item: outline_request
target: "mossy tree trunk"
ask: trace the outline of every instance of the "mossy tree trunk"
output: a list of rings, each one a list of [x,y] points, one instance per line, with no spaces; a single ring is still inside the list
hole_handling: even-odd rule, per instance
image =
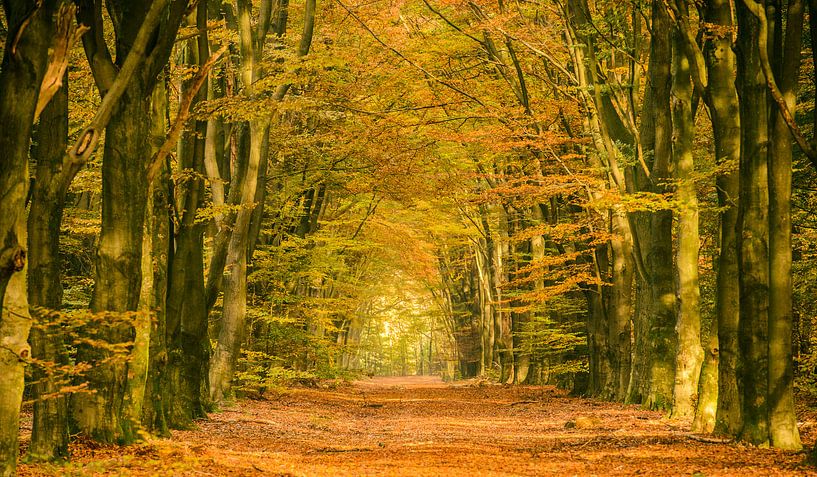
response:
[[[769,428],[771,443],[774,447],[792,450],[801,450],[802,446],[796,421],[793,387],[794,381],[792,339],[793,318],[792,311],[792,223],[791,214],[792,178],[792,151],[793,139],[782,113],[772,115],[771,146],[769,157],[769,277]],[[801,43],[805,6],[803,0],[790,0],[786,11],[785,34],[783,28],[782,2],[777,4],[773,20],[775,24],[774,50],[779,53],[775,55],[778,84],[788,109],[793,116],[796,108],[796,94],[801,58]]]
[[[716,286],[716,322],[711,326],[715,330],[707,347],[707,361],[717,361],[717,390],[702,391],[698,407],[697,430],[712,430],[713,426],[716,433],[733,436],[738,434],[742,425],[741,399],[738,384],[740,353],[738,342],[739,311],[738,250],[737,220],[738,216],[739,177],[736,169],[740,160],[740,116],[739,103],[734,77],[736,66],[736,57],[732,47],[732,35],[724,34],[710,38],[704,50],[704,57],[708,79],[707,91],[704,97],[710,112],[714,137],[716,162],[724,169],[716,179],[719,206],[722,210],[720,217],[720,231]],[[734,26],[730,2],[723,0],[713,0],[707,3],[704,13],[706,21],[729,29]],[[709,409],[713,393],[717,402],[714,420]]]
[[[54,16],[61,1],[48,0],[34,6],[31,2],[7,1],[2,4],[7,29],[0,74],[0,147],[3,153],[0,159],[0,264],[0,476],[10,476],[15,473],[18,449],[19,416],[24,384],[24,360],[29,358],[31,351],[27,342],[31,321],[29,315],[26,284],[26,229],[25,204],[29,181],[28,159],[30,140],[42,82],[46,71],[49,48],[53,42]]]
[[[63,295],[61,262],[59,253],[60,231],[68,186],[79,169],[78,165],[67,160],[68,120],[68,94],[67,75],[64,76],[63,85],[43,111],[36,134],[36,146],[32,152],[37,164],[33,184],[28,222],[29,263],[28,284],[28,297],[33,316],[42,322],[31,331],[30,341],[34,358],[60,366],[68,364],[68,353],[61,326],[52,324],[47,317],[48,311],[61,309]],[[67,395],[59,395],[61,385],[53,375],[35,370],[33,378],[32,394],[35,400],[34,405],[32,435],[27,458],[33,461],[47,461],[68,459]]]
[[[150,98],[159,74],[168,60],[187,2],[180,0],[166,1],[154,24],[146,23],[149,10],[154,11],[153,1],[110,1],[107,5],[116,35],[116,57],[114,61],[105,43],[100,0],[86,0],[80,3],[79,19],[92,27],[83,38],[86,54],[91,62],[95,80],[101,94],[116,90],[118,74],[132,52],[141,65],[127,81],[122,95],[114,106],[106,130],[102,169],[102,227],[97,251],[94,287],[90,307],[93,312],[110,313],[112,320],[99,330],[99,338],[112,343],[129,343],[137,337],[134,324],[122,319],[139,310],[142,281],[142,248],[148,189],[146,165],[151,157],[151,117]],[[142,393],[145,381],[128,384],[129,368],[127,360],[119,359],[102,361],[111,356],[109,352],[84,346],[77,351],[80,359],[97,363],[85,376],[93,392],[74,396],[71,415],[80,431],[98,441],[129,443],[136,439],[141,416],[130,415],[133,409],[141,408],[141,403],[134,402]],[[150,33],[151,40],[145,50],[135,49],[141,34]]]
[[[740,99],[741,125],[740,198],[738,223],[739,239],[740,318],[739,325],[739,342],[742,359],[739,365],[739,387],[742,391],[742,425],[740,435],[742,439],[757,445],[766,445],[769,441],[768,416],[768,342],[769,280],[768,156],[769,134],[768,122],[767,85],[761,69],[757,39],[761,32],[758,21],[742,2],[738,2],[738,72],[737,81]]]
[[[677,250],[676,254],[677,284],[679,303],[676,330],[678,338],[672,412],[673,417],[685,418],[694,416],[701,367],[703,360],[703,349],[701,345],[700,289],[699,284],[699,222],[697,188],[694,176],[693,141],[694,133],[694,112],[692,108],[693,89],[690,68],[690,60],[684,50],[680,31],[675,30],[672,69],[672,112],[674,177],[677,181],[675,196],[678,208]]]

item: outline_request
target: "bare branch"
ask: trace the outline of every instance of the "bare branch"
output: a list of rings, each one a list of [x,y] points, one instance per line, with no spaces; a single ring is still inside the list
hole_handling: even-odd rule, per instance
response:
[[[77,26],[74,20],[77,5],[71,4],[63,4],[58,13],[56,23],[55,41],[41,87],[35,112],[35,123],[45,107],[50,101],[62,85],[63,78],[68,65],[70,51],[73,46],[90,28],[86,26]]]

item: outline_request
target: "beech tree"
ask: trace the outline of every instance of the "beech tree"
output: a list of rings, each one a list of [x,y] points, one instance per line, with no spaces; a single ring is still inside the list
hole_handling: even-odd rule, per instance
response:
[[[796,269],[808,269],[813,236],[799,226],[815,207],[811,193],[798,186],[817,164],[808,112],[814,105],[813,85],[798,89],[814,68],[800,57],[815,41],[817,24],[804,25],[806,4],[801,0],[782,2],[656,0],[643,5],[569,0],[550,3],[398,1],[385,11],[380,4],[275,0],[250,1],[98,0],[19,2],[3,2],[3,61],[0,67],[0,306],[0,475],[13,475],[27,363],[34,417],[29,460],[67,459],[70,427],[99,442],[131,444],[148,432],[168,436],[171,429],[187,429],[232,397],[263,397],[275,386],[371,373],[440,375],[522,385],[554,385],[597,398],[640,405],[691,424],[691,430],[789,450],[802,448],[796,421],[794,380],[812,377],[813,300]],[[86,229],[79,233],[71,216],[81,208]]]
[[[115,58],[105,42],[101,0],[79,2],[78,19],[91,29],[82,39],[100,95],[111,99],[107,104],[103,99],[102,113],[106,115],[105,140],[102,170],[102,227],[98,247],[94,290],[90,306],[93,312],[125,313],[138,311],[142,278],[141,265],[143,232],[147,201],[147,160],[150,156],[150,97],[158,77],[170,54],[180,24],[188,6],[186,1],[156,1],[147,2],[107,2],[116,35]],[[144,388],[145,376],[129,372],[130,363],[117,362],[93,367],[86,377],[93,394],[78,394],[73,397],[72,417],[83,432],[103,442],[132,442],[136,437],[137,419],[142,403],[127,395],[129,386]],[[113,343],[131,341],[136,331],[131,324],[113,321],[103,335]],[[82,133],[80,141],[95,141],[101,133],[100,124],[94,123]],[[89,347],[82,347],[79,355],[86,360],[104,358]],[[78,143],[75,152],[90,154],[90,146]]]

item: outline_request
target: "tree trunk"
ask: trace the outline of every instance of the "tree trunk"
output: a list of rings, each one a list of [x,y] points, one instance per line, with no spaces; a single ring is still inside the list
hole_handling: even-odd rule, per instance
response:
[[[204,195],[204,184],[200,178],[205,174],[205,139],[207,131],[207,121],[196,121],[194,131],[183,136],[179,154],[180,169],[196,172],[196,177],[180,185],[178,214],[181,218],[175,238],[175,248],[169,268],[169,285],[167,305],[168,316],[166,333],[168,346],[167,393],[168,399],[167,418],[169,426],[179,429],[190,428],[196,418],[206,417],[201,391],[203,386],[210,346],[207,333],[207,309],[205,300],[203,242],[204,224],[196,222],[196,216]],[[187,57],[190,64],[203,64],[209,58],[209,45],[207,35],[202,34],[188,44]],[[200,29],[206,29],[207,15],[207,3],[203,2],[198,5],[196,21]],[[197,92],[196,102],[207,99],[208,91],[206,85]]]
[[[792,344],[792,232],[791,215],[792,175],[792,137],[783,116],[779,113],[772,116],[771,149],[769,156],[769,320],[768,344],[769,382],[769,428],[771,443],[774,447],[799,451],[802,447],[796,422],[793,389],[794,378]],[[785,37],[781,46],[776,38],[775,51],[779,52],[775,57],[778,61],[779,86],[789,111],[794,115],[796,106],[796,92],[799,73],[804,4],[803,0],[790,0],[788,5]],[[777,32],[783,29],[782,17],[779,2],[775,20]]]
[[[38,309],[57,310],[61,308],[63,295],[61,261],[59,252],[60,232],[67,189],[78,168],[64,163],[68,134],[68,98],[67,75],[64,76],[63,85],[43,111],[37,131],[37,145],[33,152],[37,165],[28,220],[29,248],[28,297],[33,314],[40,322],[40,327],[33,328],[29,339],[32,349],[32,356],[36,359],[61,365],[68,365],[68,355],[61,327],[49,323],[46,317],[47,313]],[[35,399],[31,442],[28,453],[28,459],[35,462],[68,459],[67,395],[59,394],[61,386],[54,376],[34,369],[33,376],[32,394]]]
[[[716,316],[711,322],[709,335],[704,350],[704,358],[701,369],[698,388],[698,399],[691,428],[692,432],[707,433],[713,432],[715,426],[718,403],[718,367],[719,363],[718,356],[718,321]]]
[[[146,165],[151,157],[151,117],[150,98],[156,81],[170,54],[187,2],[183,0],[171,0],[159,3],[151,1],[108,2],[107,6],[116,38],[116,61],[112,61],[104,39],[101,3],[89,0],[80,3],[79,17],[88,21],[91,31],[82,38],[100,92],[111,101],[102,103],[111,107],[106,129],[102,168],[102,224],[96,258],[95,281],[90,307],[93,312],[106,314],[107,322],[93,330],[97,338],[119,346],[134,341],[138,335],[131,318],[138,317],[142,279],[142,248],[148,189]],[[97,441],[128,443],[135,441],[141,416],[132,414],[142,406],[138,402],[144,383],[141,377],[133,385],[127,383],[129,375],[137,376],[145,362],[134,362],[133,369],[122,356],[111,360],[111,351],[85,345],[78,348],[78,358],[95,364],[85,377],[92,392],[74,396],[72,404],[73,417],[79,430]],[[144,340],[143,325],[139,339]],[[133,74],[121,76],[126,70]]]
[[[53,17],[60,1],[44,1],[33,10],[28,2],[4,2],[3,7],[7,30],[0,75],[0,149],[3,153],[0,163],[0,267],[0,476],[5,477],[15,474],[18,449],[19,415],[24,385],[24,369],[23,360],[29,358],[31,350],[27,342],[31,321],[29,315],[26,287],[26,256],[25,203],[29,182],[28,157],[31,134],[42,81],[47,65],[48,50],[53,40]]]
[[[145,164],[150,155],[150,107],[143,85],[134,80],[128,87],[107,128],[102,171],[102,230],[98,246],[95,284],[91,304],[92,312],[113,312],[114,321],[101,330],[101,337],[112,343],[125,343],[135,340],[135,328],[119,313],[138,311],[142,275],[141,268],[143,229],[147,200],[147,185]],[[111,357],[107,351],[86,347],[79,348],[78,354],[83,361],[98,362],[85,376],[90,388],[96,392],[75,395],[72,404],[73,416],[80,430],[97,441],[132,443],[135,437],[133,423],[126,422],[123,414],[128,366],[121,358],[105,364],[98,361]]]
[[[612,229],[613,237],[610,242],[612,254],[612,288],[610,295],[608,318],[608,341],[611,353],[611,371],[613,379],[613,398],[622,401],[626,399],[631,371],[631,324],[633,308],[632,303],[632,294],[634,266],[632,258],[632,235],[629,224],[622,212],[612,211]]]
[[[151,256],[151,267],[144,272],[152,275],[152,291],[150,296],[142,296],[140,300],[149,302],[148,306],[153,314],[150,331],[149,362],[146,386],[148,405],[143,406],[142,422],[146,429],[166,438],[170,435],[166,419],[166,409],[169,396],[166,392],[165,379],[165,367],[167,363],[166,326],[167,314],[166,303],[168,288],[168,265],[171,255],[170,247],[171,223],[169,212],[171,189],[169,167],[165,164],[151,186],[152,208],[148,209],[145,234],[150,236],[150,248],[143,251]],[[153,90],[151,102],[151,128],[152,144],[161,144],[166,138],[169,106],[167,99],[167,87],[164,77]],[[158,151],[158,146],[154,146],[153,152]]]
[[[766,81],[761,70],[757,40],[760,30],[757,20],[740,1],[737,5],[738,19],[738,71],[737,82],[739,87],[742,144],[740,165],[739,248],[740,310],[739,341],[742,358],[739,385],[742,390],[743,423],[740,438],[756,445],[766,445],[769,440],[768,417],[768,356],[769,258],[768,254],[769,224],[768,211],[769,199],[767,166],[769,137]]]
[[[222,401],[229,392],[235,366],[243,339],[246,315],[246,293],[247,253],[249,241],[249,227],[253,211],[252,203],[255,197],[261,160],[267,159],[261,157],[263,135],[268,132],[268,122],[258,120],[250,123],[250,154],[241,197],[242,208],[237,215],[230,240],[225,268],[224,289],[224,303],[221,326],[216,347],[213,354],[209,375],[210,399],[216,402]]]
[[[667,265],[673,263],[672,238],[673,219],[671,210],[662,210],[650,214],[651,239],[647,245],[646,264],[649,276],[648,284],[650,295],[649,323],[646,330],[648,338],[647,348],[649,359],[646,390],[642,404],[651,409],[670,410],[675,380],[675,363],[677,340],[675,332],[676,316],[676,300],[673,267]],[[649,69],[650,73],[652,124],[654,135],[653,161],[651,178],[654,192],[664,192],[666,186],[662,184],[670,178],[670,168],[672,127],[670,105],[672,45],[670,40],[672,29],[666,10],[659,0],[654,0],[652,10],[653,19],[651,52]]]
[[[716,355],[718,362],[717,393],[717,409],[715,419],[715,432],[723,435],[736,436],[742,427],[742,412],[738,378],[740,355],[738,340],[739,313],[738,252],[737,219],[738,215],[739,176],[734,170],[740,160],[740,142],[741,132],[739,103],[733,75],[736,68],[736,57],[732,47],[731,34],[714,37],[707,45],[705,55],[708,77],[708,90],[705,98],[711,115],[717,164],[726,169],[716,179],[719,206],[722,210],[720,218],[720,233],[716,293],[716,316],[717,340],[708,346],[707,353]],[[733,26],[730,2],[726,0],[713,0],[708,2],[705,12],[706,21],[729,28]],[[701,423],[701,428],[706,429],[710,425]]]
[[[699,275],[698,271],[700,243],[699,239],[698,204],[692,144],[694,135],[694,112],[692,108],[692,86],[689,59],[684,51],[680,32],[676,31],[673,55],[672,112],[673,142],[672,152],[677,183],[675,197],[679,208],[678,219],[676,266],[678,273],[678,292],[679,304],[676,328],[678,338],[672,416],[686,418],[694,415],[703,355],[700,332],[701,328]]]

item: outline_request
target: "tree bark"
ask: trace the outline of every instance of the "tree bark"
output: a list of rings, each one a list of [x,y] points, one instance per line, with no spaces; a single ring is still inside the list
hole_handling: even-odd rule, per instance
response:
[[[740,307],[739,342],[742,357],[739,386],[742,391],[742,410],[743,424],[740,434],[742,439],[756,445],[766,445],[769,441],[768,414],[768,341],[769,281],[769,223],[768,212],[769,200],[767,160],[769,140],[767,86],[761,69],[757,42],[760,32],[758,21],[743,3],[737,3],[738,22],[738,85],[740,101],[742,146],[740,163],[739,248]]]
[[[268,123],[253,120],[250,124],[250,154],[245,179],[242,185],[242,207],[238,212],[229,244],[224,275],[224,302],[221,327],[219,333],[216,347],[213,353],[209,375],[210,399],[215,402],[220,402],[226,397],[230,389],[235,366],[243,339],[246,315],[246,293],[247,253],[249,241],[249,227],[253,211],[252,205],[255,197],[261,158],[261,144],[264,136],[268,131]]]
[[[98,244],[95,284],[91,304],[91,311],[121,313],[138,311],[142,277],[141,268],[143,229],[147,200],[147,186],[145,164],[150,155],[150,113],[149,100],[142,83],[134,80],[128,87],[107,128],[102,173],[102,230]],[[75,395],[73,401],[73,417],[82,431],[94,439],[104,442],[133,442],[135,438],[133,424],[124,418],[128,365],[120,359],[106,364],[97,364],[86,375],[89,387],[96,392]],[[135,328],[121,315],[114,315],[114,322],[107,324],[101,335],[112,343],[126,343],[135,340]],[[83,361],[96,362],[109,357],[106,352],[83,347],[78,352]]]
[[[175,248],[169,268],[167,338],[168,354],[167,377],[167,393],[168,399],[167,418],[170,426],[179,429],[190,428],[196,418],[206,417],[202,396],[210,345],[207,333],[207,309],[205,300],[203,242],[204,224],[196,222],[196,216],[204,195],[204,184],[200,178],[205,174],[205,139],[207,132],[207,121],[195,121],[195,131],[184,135],[179,152],[180,169],[194,172],[194,177],[182,184],[177,192],[180,221],[174,239]],[[209,57],[209,42],[207,34],[202,34],[187,44],[188,63],[202,65]],[[197,9],[195,22],[201,30],[205,30],[208,16],[206,2],[200,2]],[[198,91],[195,102],[207,99],[209,89],[205,86]]]
[[[716,178],[719,205],[722,209],[720,220],[720,231],[716,289],[716,316],[717,340],[707,347],[707,353],[717,358],[718,373],[717,382],[717,407],[713,431],[719,434],[737,436],[742,426],[741,398],[738,383],[740,356],[738,333],[740,315],[737,219],[738,215],[739,177],[735,169],[740,161],[741,126],[739,101],[735,84],[736,57],[732,47],[732,33],[715,36],[707,44],[704,53],[708,78],[707,93],[704,98],[710,111],[715,145],[716,163],[725,170]],[[730,2],[726,0],[713,0],[708,2],[705,11],[706,21],[729,28],[734,27]],[[702,430],[710,425],[701,423]],[[702,395],[701,403],[708,402]]]
[[[771,443],[774,447],[799,451],[802,447],[796,422],[793,389],[794,379],[792,341],[793,318],[792,313],[792,239],[791,206],[792,184],[792,135],[778,107],[778,113],[772,116],[771,147],[769,158],[769,229],[769,358],[769,428]],[[804,0],[789,0],[788,5],[786,26],[782,41],[776,38],[775,45],[777,64],[778,83],[788,109],[793,116],[796,106],[796,94],[800,65],[801,40],[804,16]],[[775,14],[775,27],[779,37],[783,28],[781,6],[782,2],[778,2]]]
[[[67,190],[69,185],[79,168],[65,159],[68,136],[68,97],[67,74],[62,85],[42,112],[36,134],[37,139],[33,154],[37,164],[28,219],[29,251],[28,296],[33,315],[40,321],[40,327],[33,328],[29,340],[34,358],[59,365],[68,365],[68,354],[62,330],[46,321],[47,310],[60,310],[63,294],[61,261],[59,252],[60,232]],[[27,458],[32,461],[47,461],[68,459],[67,395],[60,394],[60,382],[52,375],[34,370],[32,392],[35,400],[31,442]]]
[[[661,210],[650,214],[650,241],[646,245],[646,264],[649,276],[648,288],[650,295],[649,322],[646,330],[648,338],[647,349],[649,360],[647,378],[642,404],[651,409],[669,410],[671,406],[675,379],[675,362],[677,339],[674,328],[676,323],[676,297],[672,267],[666,265],[673,263],[672,236],[672,210]],[[652,41],[649,67],[651,95],[652,129],[654,136],[653,161],[651,173],[652,192],[664,193],[667,186],[663,185],[670,177],[670,169],[672,126],[670,104],[672,47],[671,40],[672,27],[666,11],[660,1],[654,0],[652,10]]]
[[[151,118],[150,98],[158,76],[168,59],[187,4],[184,0],[170,0],[155,19],[157,24],[148,23],[148,12],[154,12],[156,6],[145,1],[109,2],[108,7],[116,35],[116,61],[112,61],[104,39],[101,4],[94,0],[83,0],[78,16],[92,25],[91,30],[84,38],[84,45],[100,92],[104,94],[103,107],[111,102],[105,100],[113,93],[122,95],[110,107],[110,119],[107,123],[102,169],[102,229],[98,245],[94,289],[90,306],[92,311],[109,313],[114,320],[99,330],[100,337],[112,343],[128,343],[136,338],[134,325],[123,319],[139,309],[142,280],[142,247],[148,188],[146,166],[150,160]],[[121,359],[103,362],[111,353],[86,346],[78,348],[79,359],[98,363],[85,376],[93,392],[74,396],[72,405],[73,417],[81,431],[97,441],[131,443],[136,439],[140,416],[126,416],[128,410],[141,405],[131,401],[142,393],[140,383],[128,384],[129,365]],[[133,58],[138,59],[138,68],[123,86],[114,71],[124,72],[124,66],[133,67]],[[143,51],[136,40],[143,39],[147,33],[152,40]]]
[[[627,396],[632,364],[631,347],[632,293],[634,274],[632,239],[629,223],[623,213],[618,211],[612,211],[612,229],[613,237],[610,242],[612,257],[612,289],[610,295],[609,310],[607,314],[609,322],[608,328],[611,357],[611,371],[613,379],[613,396],[615,400],[624,401]]]
[[[703,353],[701,342],[700,290],[699,285],[699,236],[697,188],[694,179],[694,164],[692,143],[694,135],[694,127],[692,105],[692,86],[689,59],[684,51],[680,32],[676,31],[673,52],[672,116],[674,173],[677,181],[675,197],[678,207],[678,221],[676,267],[678,271],[677,285],[679,302],[676,330],[678,336],[672,416],[682,418],[692,417],[695,411]]]
[[[40,94],[40,88],[47,66],[48,50],[53,41],[54,15],[60,2],[55,0],[41,2],[35,9],[29,2],[4,2],[3,7],[7,28],[6,43],[0,68],[0,137],[0,149],[3,153],[0,159],[0,212],[0,476],[5,477],[15,474],[18,449],[19,415],[24,383],[24,360],[29,358],[31,351],[27,342],[31,321],[29,315],[26,285],[26,250],[25,203],[29,184],[28,155],[33,122]]]

